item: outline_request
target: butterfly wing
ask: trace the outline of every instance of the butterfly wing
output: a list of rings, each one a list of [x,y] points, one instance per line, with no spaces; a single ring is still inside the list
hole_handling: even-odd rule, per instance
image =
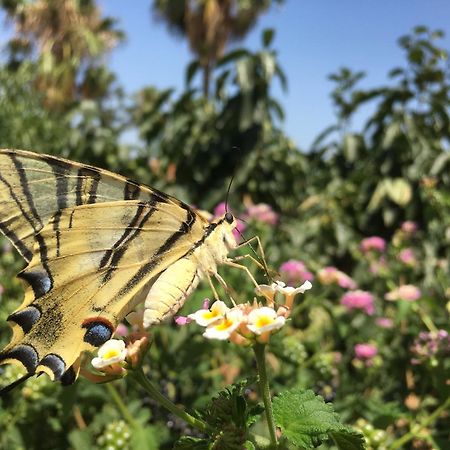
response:
[[[185,209],[189,207],[176,199],[156,190],[135,182],[112,172],[48,155],[38,154],[26,151],[4,149],[0,151],[0,230],[15,246],[27,262],[32,260],[35,241],[39,244],[41,239],[38,233],[53,216],[55,227],[58,222],[58,212],[73,206],[118,200],[126,200],[161,201],[181,206]]]
[[[25,297],[21,307],[9,317],[13,330],[12,340],[0,356],[2,362],[20,361],[29,372],[45,371],[53,378],[59,379],[84,350],[90,350],[101,345],[111,337],[117,325],[149,288],[158,276],[188,253],[203,234],[203,223],[193,212],[183,210],[172,204],[135,201],[117,201],[67,208],[61,211],[55,228],[55,217],[41,230],[40,235],[46,247],[45,258],[36,247],[32,261],[18,276],[26,281]]]
[[[57,379],[63,377],[82,351],[96,347],[109,338],[119,321],[130,311],[159,275],[189,252],[202,237],[207,225],[206,221],[185,204],[159,191],[140,185],[111,172],[49,156],[20,151],[0,150],[0,230],[10,239],[29,264],[19,275],[25,282],[25,297],[23,303],[9,318],[13,331],[12,340],[0,355],[0,362],[21,362],[29,373],[43,371]]]

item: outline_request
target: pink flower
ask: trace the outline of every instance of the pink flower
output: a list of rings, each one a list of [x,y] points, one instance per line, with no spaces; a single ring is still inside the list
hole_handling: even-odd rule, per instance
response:
[[[129,330],[127,326],[125,324],[121,323],[119,323],[115,331],[115,335],[118,336],[124,337],[128,335],[129,334]]]
[[[184,316],[176,316],[174,319],[175,323],[180,326],[183,326],[188,324],[193,321],[192,320],[191,318]]]
[[[369,269],[371,273],[376,274],[387,268],[387,262],[385,257],[381,256],[376,260],[371,261],[370,264],[370,269]]]
[[[373,237],[369,237],[362,240],[360,245],[361,249],[364,253],[366,253],[372,250],[380,252],[383,252],[386,248],[386,242],[383,238],[376,236],[371,236]]]
[[[398,259],[405,264],[410,266],[414,266],[415,265],[417,261],[414,252],[411,248],[406,248],[402,250],[401,250],[398,256]]]
[[[224,215],[227,211],[227,206],[225,202],[220,202],[214,209],[214,213],[213,213],[215,217],[220,217]]]
[[[258,204],[249,206],[246,212],[248,217],[267,224],[272,225],[276,225],[279,219],[278,213],[274,212],[270,205],[263,203]]]
[[[421,293],[420,289],[413,285],[403,285],[385,294],[385,299],[390,301],[403,300],[412,302],[417,300],[421,297]]]
[[[349,310],[356,309],[360,309],[364,311],[369,315],[373,315],[375,310],[374,305],[374,297],[370,292],[359,290],[350,291],[343,295],[340,301],[341,305],[345,306]]]
[[[418,227],[417,223],[416,223],[412,221],[406,221],[402,223],[401,228],[401,229],[404,233],[412,235],[413,234],[417,231]]]
[[[392,319],[384,317],[379,317],[381,318],[377,318],[375,322],[381,328],[389,329],[393,327],[394,324],[393,323]]]
[[[246,228],[246,224],[243,221],[236,217],[236,227],[233,231],[234,239],[235,237],[236,242],[240,242],[242,238],[242,234],[243,234]],[[227,211],[227,206],[225,202],[221,202],[215,207],[213,215],[214,217],[215,218],[223,216]]]
[[[336,284],[343,288],[348,289],[355,289],[356,285],[355,281],[343,272],[332,266],[328,266],[321,269],[318,273],[318,278],[321,283],[325,285]]]
[[[235,239],[238,243],[242,240],[242,236],[246,228],[246,224],[242,221],[239,219],[237,219],[236,222],[236,227],[233,231],[233,234]]]
[[[356,344],[354,348],[355,355],[357,359],[364,360],[369,360],[376,356],[378,352],[378,350],[376,346],[371,344],[367,344],[363,343],[364,344]]]
[[[307,269],[305,265],[302,261],[292,259],[285,262],[281,265],[279,270],[282,277],[289,285],[294,285],[306,281],[310,281],[314,280],[314,275],[309,271]]]

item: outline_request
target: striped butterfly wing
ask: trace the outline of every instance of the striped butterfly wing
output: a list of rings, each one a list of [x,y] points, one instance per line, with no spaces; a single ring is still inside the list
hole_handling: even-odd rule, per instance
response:
[[[208,223],[187,206],[175,199],[146,187],[141,186],[112,173],[51,157],[24,152],[0,152],[0,218],[3,231],[27,259],[28,265],[18,276],[26,282],[24,302],[9,318],[13,331],[11,342],[0,354],[0,363],[21,362],[29,373],[46,372],[54,379],[73,380],[73,370],[69,370],[82,352],[97,347],[110,338],[119,321],[134,307],[161,273],[171,266],[175,266],[202,238]],[[140,200],[114,200],[113,196],[142,198]]]
[[[0,229],[11,241],[27,262],[31,261],[35,242],[39,243],[41,252],[45,252],[45,246],[38,233],[56,213],[54,224],[57,225],[59,212],[68,207],[117,200],[163,201],[176,204],[186,209],[190,207],[175,199],[161,192],[139,184],[114,173],[104,170],[59,158],[26,151],[2,149],[0,155]]]

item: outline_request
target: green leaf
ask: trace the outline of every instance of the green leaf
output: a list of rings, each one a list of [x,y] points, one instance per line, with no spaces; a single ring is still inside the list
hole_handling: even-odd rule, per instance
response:
[[[185,82],[188,87],[191,84],[192,80],[196,74],[200,69],[200,64],[198,60],[193,60],[188,66],[186,70],[185,78]]]
[[[331,432],[330,434],[338,449],[343,450],[356,450],[365,449],[366,447],[364,436],[360,433],[350,428],[346,428],[345,430],[341,431]]]
[[[263,45],[265,48],[269,47],[272,42],[275,35],[275,31],[273,28],[269,28],[264,30],[263,29],[262,37],[262,41]]]
[[[247,50],[243,49],[236,49],[229,52],[220,59],[216,64],[216,68],[220,67],[229,63],[230,62],[236,61],[242,58],[251,56],[250,55],[250,54]]]
[[[298,447],[307,448],[313,448],[319,445],[325,440],[332,438],[332,432],[336,434],[338,440],[343,443],[347,441],[355,445],[358,441],[352,437],[356,434],[347,427],[339,422],[339,416],[334,412],[331,404],[326,404],[322,397],[315,395],[313,391],[309,390],[292,389],[281,394],[275,398],[273,404],[274,416],[276,423],[282,430],[283,435]],[[352,448],[356,449],[364,449],[361,445]],[[352,449],[351,447],[340,447]]]
[[[388,195],[392,201],[400,206],[404,206],[408,204],[411,200],[412,196],[412,189],[410,183],[406,180],[401,178],[397,178],[392,180],[386,180],[386,190]]]
[[[156,428],[148,426],[147,427],[137,426],[133,430],[131,440],[132,444],[132,448],[138,448],[144,450],[156,450],[159,448],[159,444],[156,433]]]
[[[74,450],[80,450],[88,448],[92,448],[93,443],[91,436],[87,430],[74,430],[69,433],[68,438],[71,445]]]
[[[179,439],[175,444],[173,448],[175,450],[206,450],[210,448],[210,441],[206,439],[202,439],[198,438],[184,436]]]
[[[361,137],[355,134],[349,133],[344,136],[343,148],[343,152],[346,160],[350,162],[354,162],[357,158],[359,153],[359,149],[361,148]]]

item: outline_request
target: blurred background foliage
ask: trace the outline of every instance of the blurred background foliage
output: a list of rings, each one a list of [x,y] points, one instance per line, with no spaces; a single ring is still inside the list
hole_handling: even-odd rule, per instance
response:
[[[405,59],[390,71],[387,84],[364,90],[357,87],[364,74],[344,67],[329,76],[334,85],[331,95],[337,120],[323,131],[308,151],[300,151],[282,130],[283,107],[271,93],[274,82],[286,89],[288,79],[277,59],[275,29],[262,32],[260,49],[254,52],[237,45],[262,13],[281,1],[214,0],[203,2],[163,0],[149,1],[149,15],[167,24],[168,29],[188,40],[194,60],[185,69],[186,85],[183,93],[148,86],[128,98],[105,63],[104,56],[126,37],[115,18],[102,17],[94,0],[4,0],[0,3],[15,31],[6,47],[7,57],[0,67],[0,147],[19,148],[49,153],[107,168],[160,188],[204,209],[212,210],[225,196],[230,177],[235,175],[229,202],[238,215],[258,203],[270,204],[278,219],[270,224],[249,218],[247,234],[260,233],[271,266],[276,268],[289,258],[301,258],[315,274],[325,266],[336,266],[356,279],[359,285],[383,298],[384,292],[406,282],[418,285],[426,294],[422,313],[415,304],[385,304],[379,312],[392,316],[399,329],[379,331],[368,316],[348,318],[337,303],[340,290],[315,289],[288,332],[278,334],[273,343],[272,365],[276,390],[291,385],[312,386],[328,398],[336,398],[336,407],[351,424],[363,419],[361,427],[386,430],[392,442],[414,421],[449,395],[441,365],[413,368],[408,362],[408,350],[430,316],[439,330],[448,324],[450,233],[450,73],[447,50],[440,47],[441,32],[419,26],[398,40]],[[190,430],[141,397],[132,385],[118,385],[132,415],[138,418],[140,433],[129,428],[106,388],[81,382],[65,391],[41,377],[22,390],[22,401],[9,401],[0,410],[0,448],[169,448],[177,436]],[[170,397],[193,408],[199,407],[220,387],[252,372],[248,350],[205,341],[196,330],[168,325],[155,329],[150,363],[152,376]],[[6,243],[0,256],[1,318],[5,319],[21,297],[20,285],[12,278],[22,265]],[[384,349],[384,362],[362,371],[352,364],[351,348],[358,340],[372,340]],[[391,244],[383,270],[370,274],[370,260],[361,255],[360,239],[377,234]],[[403,222],[412,220],[420,231],[412,244],[420,262],[412,269],[398,268],[397,256],[406,244],[398,236]],[[363,126],[356,130],[351,121],[367,104],[372,106]],[[134,144],[124,144],[124,132],[139,135]],[[196,293],[192,306],[210,293],[206,288]],[[413,394],[419,399],[416,410],[404,401]],[[416,448],[427,448],[428,441],[415,436]],[[8,332],[2,319],[1,342],[7,341]],[[389,444],[373,442],[371,448],[389,448]],[[335,351],[344,355],[339,364],[334,360]],[[46,444],[35,438],[45,432]],[[439,423],[429,435],[444,429]],[[232,285],[236,274],[226,273]]]

